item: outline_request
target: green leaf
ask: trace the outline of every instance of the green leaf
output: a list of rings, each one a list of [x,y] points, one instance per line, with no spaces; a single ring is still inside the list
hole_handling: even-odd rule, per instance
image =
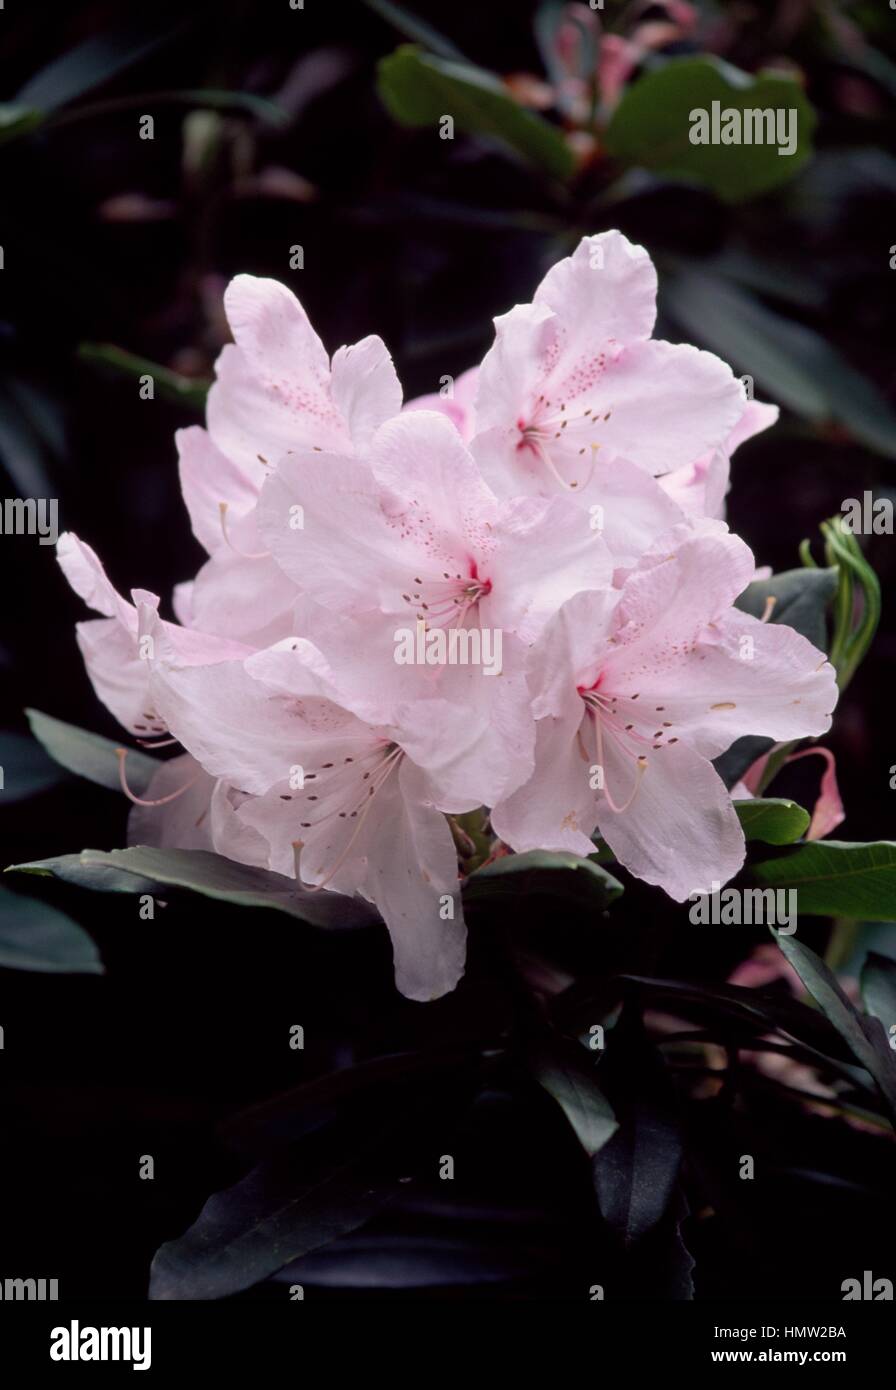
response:
[[[379,62],[377,90],[394,120],[411,127],[431,126],[435,137],[440,119],[449,114],[460,129],[474,135],[492,138],[534,166],[559,179],[568,179],[575,169],[575,159],[561,132],[542,118],[518,104],[494,74],[472,66],[428,55],[412,45],[404,45]]]
[[[10,140],[27,133],[36,128],[44,120],[44,113],[39,110],[27,105],[18,103],[1,103],[0,108],[0,143]]]
[[[592,858],[583,858],[570,853],[539,850],[504,856],[473,872],[466,881],[464,888],[464,903],[513,898],[521,899],[540,892],[595,911],[602,911],[623,892],[623,884]]]
[[[329,1173],[317,1174],[312,1178],[303,1173],[293,1155],[281,1155],[255,1168],[236,1185],[209,1198],[194,1224],[182,1236],[161,1246],[151,1265],[149,1296],[151,1300],[206,1300],[226,1297],[261,1282],[294,1260],[367,1223],[398,1191],[397,1179],[372,1172],[369,1164],[356,1159]]]
[[[0,810],[5,805],[29,798],[59,783],[63,775],[56,763],[48,757],[43,748],[31,738],[14,732],[2,732],[0,736]]]
[[[821,651],[826,652],[828,648],[825,612],[836,591],[838,582],[838,569],[834,568],[801,568],[776,574],[769,579],[753,581],[735,602],[736,607],[758,618],[762,617],[769,597],[776,599],[769,621],[793,627]]]
[[[815,113],[800,85],[790,77],[761,71],[755,78],[711,56],[676,58],[647,71],[625,90],[605,133],[606,148],[615,158],[659,173],[704,184],[726,201],[738,202],[766,192],[788,181],[812,155],[812,134],[816,121]],[[720,110],[796,110],[796,147],[791,155],[778,154],[778,140],[770,144],[691,143],[692,113],[696,108],[711,113],[713,101],[720,103]]]
[[[556,1044],[543,1046],[529,1062],[535,1079],[560,1107],[587,1155],[591,1158],[599,1152],[619,1127],[612,1108],[597,1083],[595,1068],[585,1064],[583,1050],[573,1045],[563,1046]]]
[[[37,899],[23,896],[0,887],[0,967],[40,972],[102,974],[104,970],[96,946],[90,937],[77,923],[57,909]]]
[[[799,915],[842,916],[871,921],[888,921],[896,918],[896,842],[879,841],[865,844],[825,840],[807,843],[789,854],[752,865],[754,880],[765,888],[796,889]]]
[[[83,343],[78,346],[78,355],[80,359],[109,369],[118,374],[133,377],[150,376],[161,396],[200,410],[204,409],[207,394],[211,383],[207,380],[187,377],[152,361],[110,344]]]
[[[810,823],[810,813],[793,801],[773,798],[741,800],[733,802],[747,841],[760,841],[775,845],[791,844],[801,838]]]
[[[52,111],[112,79],[174,37],[183,27],[183,19],[161,31],[157,30],[157,18],[152,13],[95,35],[68,49],[29,79],[17,95],[16,100],[44,111]]]
[[[806,419],[820,423],[832,419],[846,425],[854,437],[890,459],[896,457],[896,413],[876,387],[846,361],[827,341],[814,331],[766,308],[762,303],[721,278],[679,265],[674,274],[665,277],[661,293],[662,307],[697,342],[712,349],[741,372],[748,373],[762,389]]]
[[[25,709],[33,735],[56,762],[69,771],[107,788],[120,791],[119,761],[116,755],[117,744],[105,738],[56,719],[35,709]],[[129,749],[127,763],[128,784],[137,796],[142,795],[161,765],[160,761],[134,749]]]
[[[357,927],[377,920],[373,909],[365,902],[329,892],[315,892],[296,885],[294,879],[259,868],[240,864],[208,851],[139,846],[111,851],[84,850],[79,854],[15,865],[6,870],[53,875],[80,886],[101,891],[147,892],[160,886],[194,891],[210,898],[240,906],[277,909],[318,927]]]
[[[601,1214],[627,1248],[639,1242],[657,1227],[672,1204],[682,1157],[682,1143],[672,1082],[660,1055],[645,1039],[639,1017],[636,1022],[627,1007],[613,1034],[601,1072],[606,1069],[605,1082],[621,1126],[593,1161],[594,1186]]]
[[[867,1014],[879,1019],[888,1035],[896,1022],[896,961],[890,958],[875,952],[868,952],[861,970],[860,981],[862,998]]]
[[[772,933],[784,955],[796,971],[812,998],[848,1044],[856,1058],[874,1078],[892,1110],[896,1114],[896,1055],[891,1051],[880,1020],[861,1015],[841,988],[835,976],[818,956],[795,937],[783,935],[772,929]]]
[[[432,53],[447,59],[455,59],[463,61],[463,56],[459,49],[448,39],[430,25],[416,15],[389,0],[364,0],[369,8],[379,15],[407,38],[428,49]]]

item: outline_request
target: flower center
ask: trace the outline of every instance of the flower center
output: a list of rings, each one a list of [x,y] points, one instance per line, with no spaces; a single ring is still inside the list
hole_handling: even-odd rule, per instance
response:
[[[600,417],[590,408],[578,414],[569,412],[565,402],[555,403],[541,394],[536,401],[528,421],[523,416],[516,422],[520,436],[517,446],[518,450],[527,449],[535,455],[553,478],[565,490],[578,490],[588,485],[593,474],[600,442],[591,437],[598,426],[599,419],[609,419],[610,410]],[[583,479],[576,478],[568,481],[561,474],[553,456],[558,450],[568,457],[571,451],[582,466],[588,461],[587,476]]]
[[[439,579],[425,579],[415,576],[409,591],[402,594],[403,601],[415,609],[416,618],[424,622],[427,627],[460,627],[466,624],[468,615],[477,620],[478,616],[474,611],[481,600],[491,592],[492,585],[490,579],[482,579],[477,575],[475,562],[471,562],[469,574],[443,572]]]
[[[375,797],[399,766],[405,754],[397,744],[384,740],[356,755],[344,756],[339,762],[329,761],[304,774],[303,801],[309,808],[309,816],[313,816],[319,802],[328,808],[315,817],[300,822],[301,829],[315,829],[334,819],[357,822],[335,862],[316,884],[305,886],[314,891],[326,888],[346,860],[361,834]],[[296,876],[299,880],[298,855],[304,845],[304,840],[293,841],[296,854]],[[291,794],[281,794],[284,801],[293,799]],[[309,791],[307,783],[313,783],[313,789]]]

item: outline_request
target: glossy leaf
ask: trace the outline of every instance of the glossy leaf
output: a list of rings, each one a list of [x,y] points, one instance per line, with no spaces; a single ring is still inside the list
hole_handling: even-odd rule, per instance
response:
[[[120,791],[119,761],[116,755],[117,744],[110,740],[59,720],[34,709],[26,709],[26,713],[33,735],[56,762],[69,771],[107,788]],[[129,748],[127,764],[128,784],[137,796],[142,795],[160,766],[160,761],[138,750]]]
[[[431,127],[434,140],[438,139],[439,122],[444,115],[451,115],[457,127],[470,134],[492,138],[531,164],[558,179],[568,179],[575,167],[574,157],[560,130],[518,103],[494,74],[472,66],[428,55],[412,45],[404,45],[379,64],[379,93],[392,117],[408,127]]]
[[[0,888],[0,967],[38,972],[102,974],[104,969],[94,942],[80,926],[64,913],[44,902]]]
[[[64,775],[55,761],[50,758],[38,742],[26,736],[13,732],[5,732],[0,735],[0,810],[8,804],[29,798],[59,783]]]
[[[747,841],[759,841],[776,845],[790,844],[800,839],[808,827],[810,819],[810,813],[793,801],[773,798],[741,800],[733,802]]]
[[[647,71],[626,89],[605,133],[607,151],[625,163],[706,185],[727,202],[741,202],[787,182],[811,156],[815,114],[802,87],[790,77],[766,71],[754,77],[710,56],[676,58]],[[690,115],[695,109],[711,112],[716,101],[720,110],[748,110],[795,111],[795,149],[788,155],[779,154],[780,143],[692,143],[691,134],[695,127]],[[783,145],[791,128],[788,115],[785,119]]]
[[[145,892],[160,886],[190,890],[219,901],[245,907],[277,909],[318,927],[356,927],[378,920],[369,904],[332,892],[315,892],[295,885],[294,880],[257,867],[244,865],[207,851],[137,846],[114,851],[83,850],[80,855],[65,856],[11,866],[10,871],[50,874],[80,886],[105,891]]]
[[[848,1044],[857,1059],[877,1082],[891,1109],[896,1114],[896,1054],[890,1048],[880,1020],[861,1015],[841,988],[836,978],[820,957],[794,936],[786,936],[773,930],[778,945],[821,1010]]]
[[[844,916],[870,921],[887,921],[896,919],[896,842],[853,843],[831,840],[809,842],[787,855],[752,865],[754,880],[763,887],[797,890],[799,915]]]

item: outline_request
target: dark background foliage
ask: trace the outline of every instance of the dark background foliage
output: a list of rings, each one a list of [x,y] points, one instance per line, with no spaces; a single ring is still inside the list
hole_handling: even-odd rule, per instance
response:
[[[2,1088],[0,1274],[58,1276],[63,1294],[144,1295],[153,1252],[193,1222],[206,1197],[276,1150],[275,1184],[373,1152],[364,1179],[405,1168],[415,1177],[365,1228],[309,1257],[293,1277],[323,1297],[393,1289],[395,1296],[583,1298],[594,1282],[634,1296],[681,1296],[680,1218],[699,1297],[839,1295],[841,1280],[868,1268],[894,1279],[890,1143],[804,1106],[749,1068],[721,1095],[662,1067],[641,1032],[641,993],[627,989],[631,1043],[606,1088],[633,1138],[674,1172],[684,1145],[683,1182],[648,1241],[625,1245],[596,1210],[588,1161],[554,1101],[534,1082],[530,1056],[544,1046],[539,1013],[519,979],[602,981],[615,972],[720,983],[757,945],[757,929],[698,930],[658,893],[631,882],[609,918],[596,921],[533,895],[500,912],[473,911],[469,975],[455,996],[424,1008],[394,995],[385,932],[318,934],[274,913],[253,913],[175,894],[153,922],[139,921],[135,899],[39,885],[34,891],[74,915],[100,944],[106,976],[56,976],[0,970]],[[376,63],[404,37],[364,3],[231,3],[203,6],[7,5],[2,13],[2,99],[13,102],[36,74],[61,106],[55,121],[0,146],[0,446],[10,495],[59,497],[60,523],[96,547],[117,587],[144,586],[165,597],[202,562],[178,490],[173,430],[202,418],[190,400],[139,400],[135,375],[112,370],[82,346],[109,343],[201,383],[227,335],[220,292],[239,270],[281,278],[299,295],[329,350],[375,331],[387,341],[410,397],[477,362],[490,341],[490,317],[529,297],[542,272],[582,234],[616,226],[648,247],[664,277],[686,260],[702,274],[723,253],[743,257],[746,292],[767,308],[818,333],[895,404],[892,297],[894,73],[872,75],[818,20],[823,8],[762,1],[708,11],[724,25],[724,56],[749,70],[783,57],[801,70],[819,117],[815,159],[782,190],[732,207],[697,187],[652,178],[621,187],[598,157],[565,189],[480,141],[397,126],[377,96]],[[736,455],[728,518],[766,564],[793,568],[799,541],[866,488],[891,497],[896,444],[872,451],[847,424],[812,422],[793,409]],[[83,609],[35,538],[3,536],[2,726],[23,731],[26,705],[117,738],[114,723],[93,697],[73,637]],[[831,737],[847,814],[843,839],[893,837],[892,624],[885,606],[883,630],[841,705]],[[69,780],[2,812],[5,863],[124,843],[124,801],[88,783]],[[529,6],[509,0],[447,6],[415,0],[415,8],[476,62],[499,73],[542,73]],[[417,1070],[347,1096],[321,1091],[254,1121],[233,1120],[243,1109],[298,1085],[394,1052],[424,1059]],[[170,95],[199,88],[270,98],[288,114],[281,125],[231,105],[209,111]],[[886,64],[896,17],[880,6],[832,6],[865,32]],[[784,790],[811,806],[818,773],[809,759],[787,774]],[[867,543],[886,595],[894,573],[893,538]],[[755,349],[743,349],[761,399],[777,399]],[[640,1134],[637,1098],[658,1094],[649,1114],[676,1118]],[[660,332],[704,345],[698,327],[684,330],[664,305]],[[99,83],[90,71],[113,51],[137,55]],[[245,1296],[283,1298],[291,1272]],[[739,1155],[755,1155],[757,1181],[738,1180]],[[440,1155],[455,1156],[456,1181],[438,1180]],[[141,113],[154,114],[155,140],[136,138]],[[289,1026],[304,1025],[306,1050],[289,1050]],[[155,1181],[137,1179],[142,1154],[155,1156]],[[819,922],[806,935],[821,950],[829,928]],[[305,269],[289,269],[292,245],[304,247]],[[684,38],[670,52],[701,51]]]

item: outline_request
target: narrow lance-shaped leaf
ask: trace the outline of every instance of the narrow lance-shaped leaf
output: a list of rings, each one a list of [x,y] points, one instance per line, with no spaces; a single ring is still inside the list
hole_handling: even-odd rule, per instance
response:
[[[892,1111],[896,1115],[896,1054],[891,1051],[880,1021],[860,1014],[841,988],[836,978],[823,961],[808,947],[794,937],[781,934],[771,929],[779,946],[822,1011],[849,1045],[857,1059],[874,1078]]]
[[[117,744],[108,739],[59,720],[34,709],[25,710],[33,735],[54,760],[69,771],[110,789],[120,790],[119,760],[116,754]],[[128,749],[128,784],[137,795],[142,795],[160,766],[160,762],[136,749]]]

